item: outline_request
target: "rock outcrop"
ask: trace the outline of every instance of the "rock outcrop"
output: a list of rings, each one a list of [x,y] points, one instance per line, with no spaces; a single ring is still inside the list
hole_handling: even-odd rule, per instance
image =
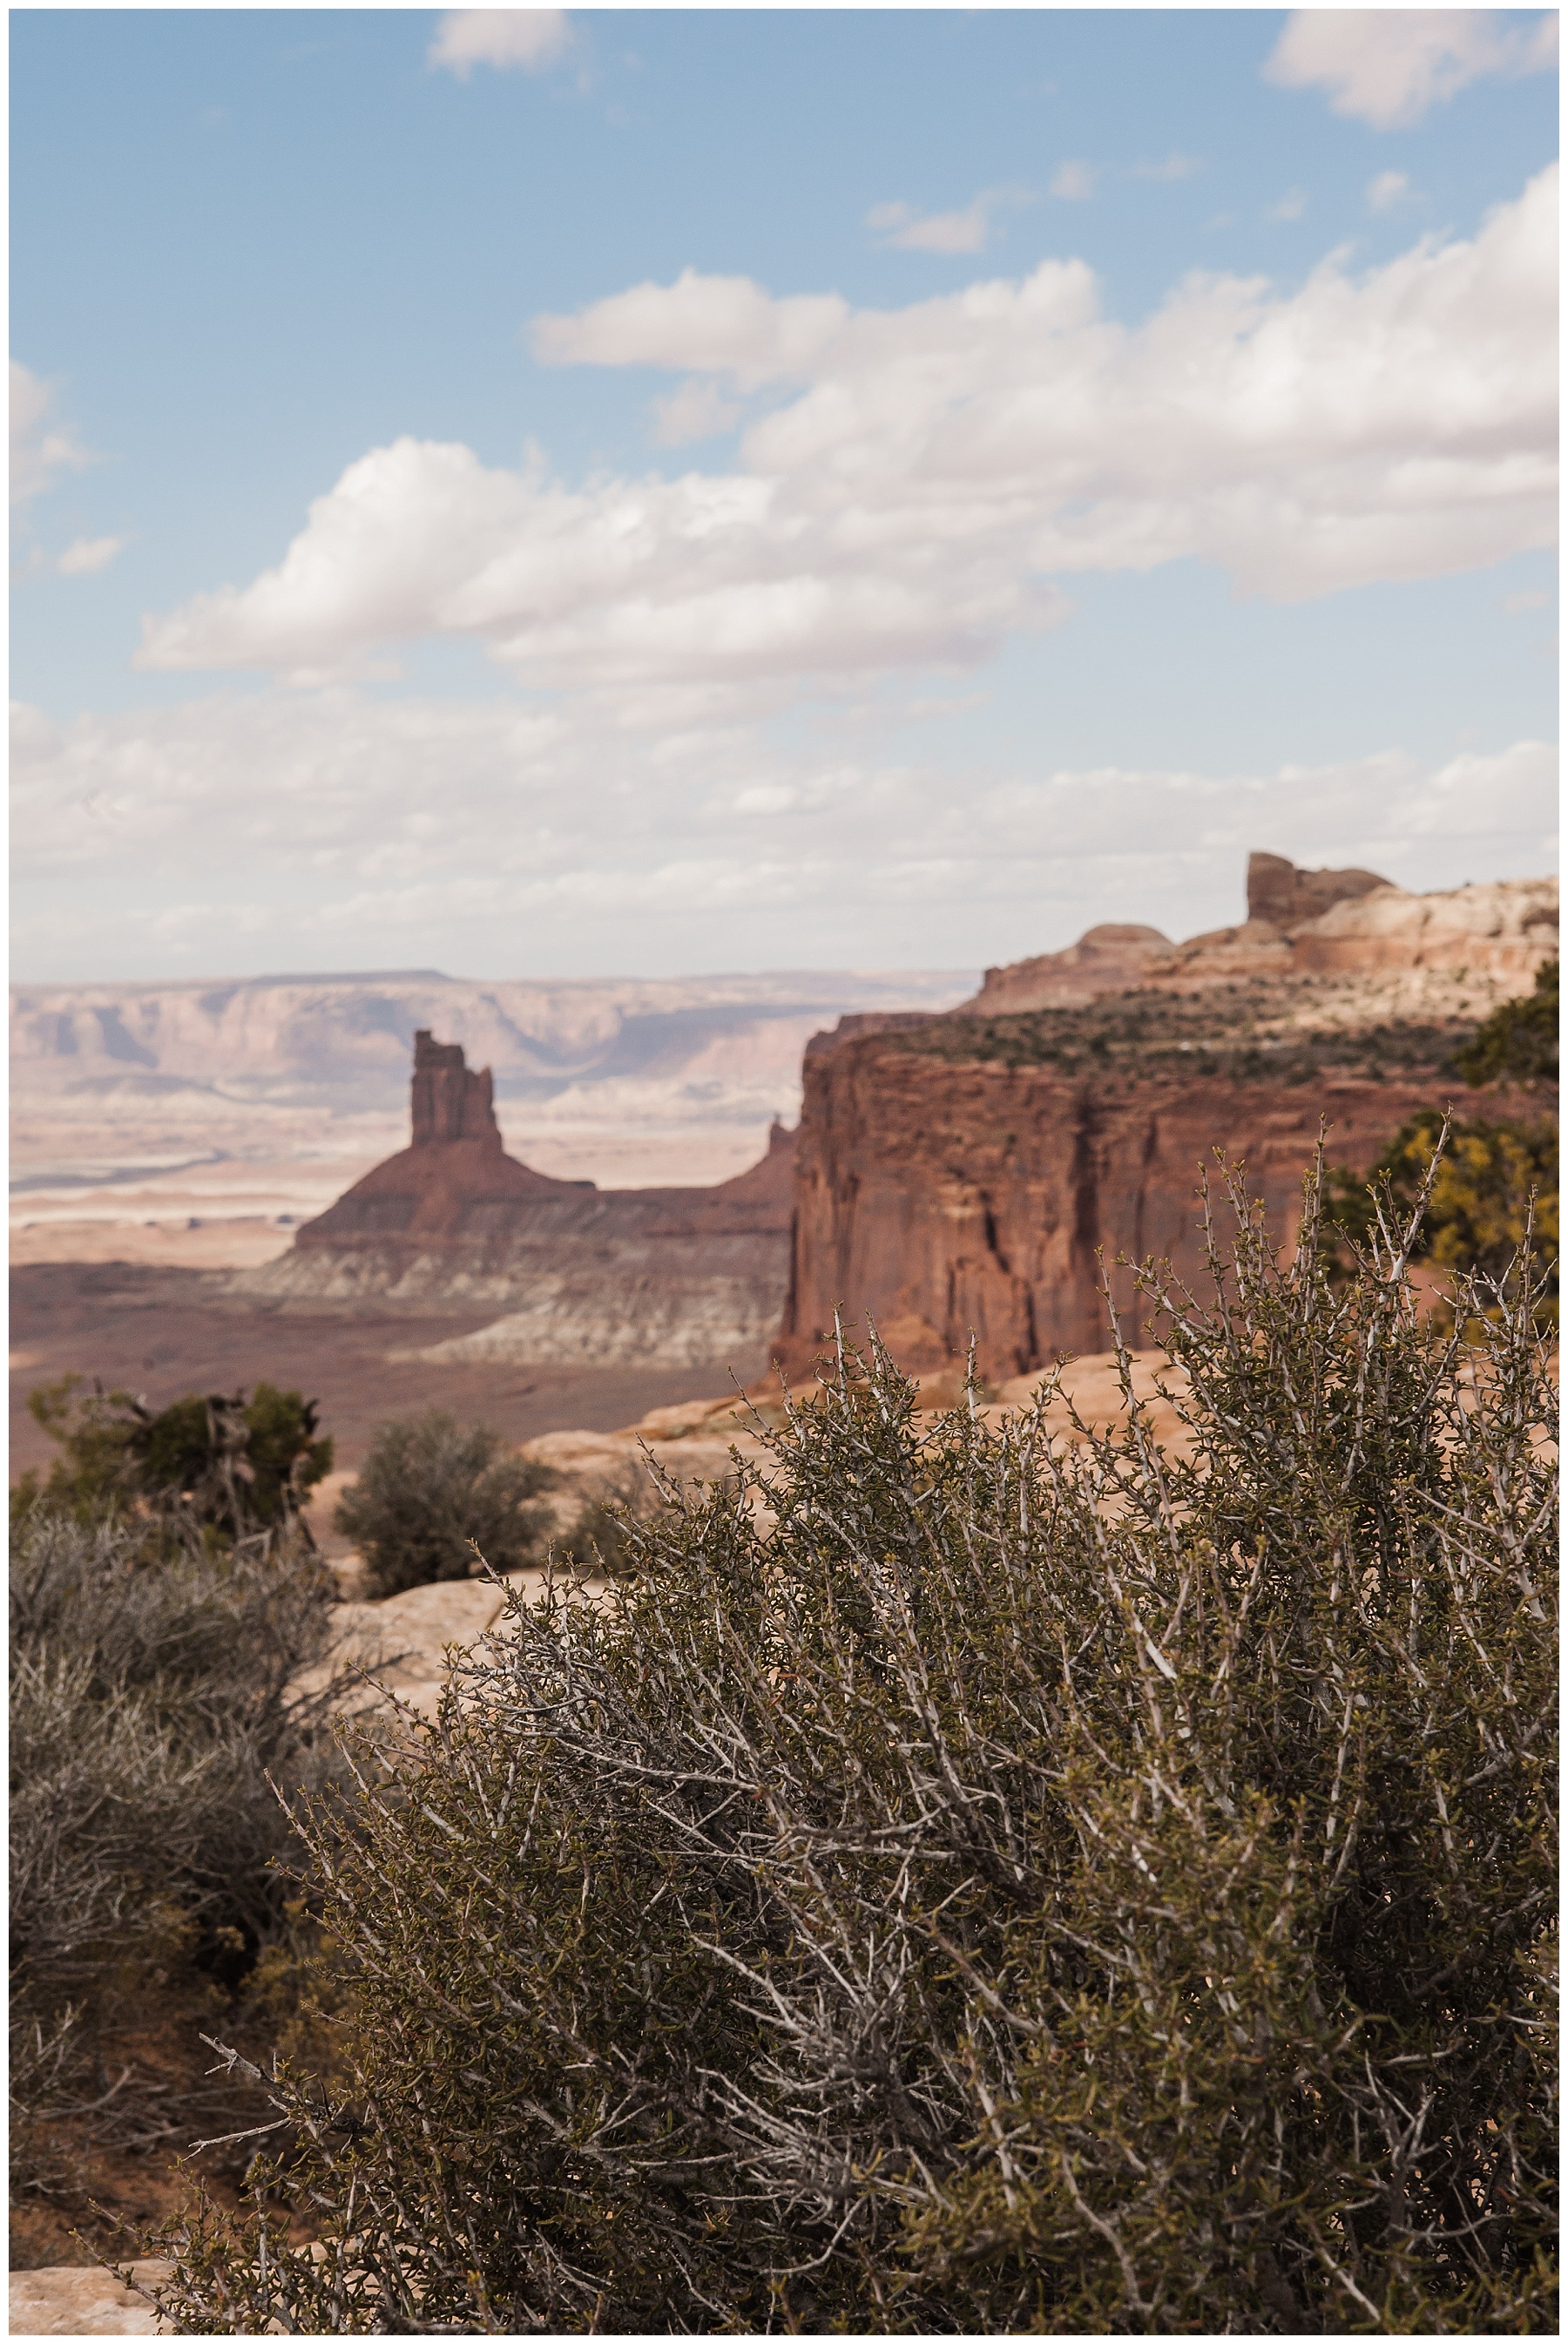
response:
[[[1059,952],[1037,955],[1006,966],[987,969],[980,992],[966,1007],[987,1014],[1010,1014],[1050,1006],[1082,1006],[1107,992],[1128,989],[1142,982],[1148,964],[1172,950],[1171,941],[1161,931],[1146,925],[1107,924],[1091,927],[1078,942]]]
[[[1467,1015],[1528,984],[1541,958],[1557,949],[1558,884],[1554,878],[1481,884],[1425,894],[1410,894],[1366,870],[1302,871],[1282,856],[1255,854],[1248,859],[1246,921],[1173,944],[1154,928],[1109,925],[1091,928],[1073,945],[987,972],[980,993],[948,1015],[990,1015],[1075,1007],[1134,987],[1191,993],[1257,978],[1335,974],[1364,980],[1358,1015]]]
[[[1356,899],[1392,884],[1375,873],[1359,869],[1303,871],[1285,857],[1256,851],[1249,856],[1246,877],[1248,922],[1265,922],[1287,931],[1318,918],[1341,901]]]
[[[1528,880],[1413,896],[1364,872],[1298,874],[1281,858],[1253,858],[1251,904],[1276,913],[1173,946],[1146,931],[1091,931],[1077,947],[989,974],[980,995],[960,1009],[898,1031],[845,1036],[806,1061],[789,1298],[774,1355],[792,1376],[805,1375],[830,1336],[836,1309],[875,1324],[901,1366],[925,1375],[962,1360],[972,1333],[980,1374],[995,1385],[1107,1339],[1101,1267],[1138,1341],[1132,1275],[1116,1257],[1169,1258],[1180,1278],[1201,1286],[1205,1264],[1196,1190],[1217,1149],[1241,1162],[1283,1244],[1299,1222],[1301,1181],[1326,1121],[1330,1160],[1364,1169],[1412,1112],[1451,1099],[1479,1106],[1452,1067],[1452,1048],[1500,996],[1527,988],[1541,960],[1556,952],[1557,883]]]
[[[435,1361],[478,1358],[590,1364],[734,1367],[741,1375],[756,1372],[780,1314],[788,1280],[793,1133],[775,1125],[767,1156],[749,1171],[713,1187],[598,1191],[592,1183],[552,1180],[507,1155],[494,1117],[490,1073],[468,1070],[459,1046],[437,1044],[423,1030],[416,1036],[411,1145],[373,1169],[320,1217],[302,1226],[285,1256],[230,1280],[232,1289],[274,1299],[450,1312],[454,1306],[496,1307],[495,1324],[424,1354]]]

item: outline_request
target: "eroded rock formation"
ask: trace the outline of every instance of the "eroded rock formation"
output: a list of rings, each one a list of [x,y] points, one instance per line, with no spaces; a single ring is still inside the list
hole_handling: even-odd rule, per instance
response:
[[[1330,1160],[1363,1169],[1416,1108],[1452,1100],[1478,1108],[1451,1063],[1454,1046],[1501,996],[1527,988],[1540,962],[1556,950],[1557,883],[1528,880],[1412,896],[1365,872],[1299,874],[1282,858],[1252,858],[1250,904],[1275,913],[1172,946],[1148,930],[1092,931],[1074,948],[989,973],[980,995],[959,1010],[897,1031],[843,1036],[806,1062],[789,1298],[775,1355],[793,1376],[809,1374],[841,1308],[855,1321],[872,1319],[901,1366],[924,1375],[962,1360],[972,1333],[980,1375],[998,1385],[1066,1351],[1099,1350],[1107,1338],[1101,1267],[1138,1341],[1132,1275],[1116,1258],[1165,1258],[1188,1283],[1204,1278],[1199,1180],[1218,1148],[1241,1162],[1285,1244],[1299,1223],[1302,1178],[1326,1121]]]
[[[318,1217],[301,1227],[288,1253],[231,1281],[236,1289],[276,1299],[395,1306],[402,1311],[493,1306],[501,1316],[477,1334],[431,1349],[432,1359],[482,1358],[608,1365],[729,1366],[753,1373],[779,1319],[787,1288],[793,1133],[775,1125],[768,1155],[746,1173],[713,1187],[600,1191],[590,1182],[555,1181],[507,1155],[494,1116],[489,1073],[468,1070],[461,1048],[417,1035],[409,1147],[376,1167]]]
[[[1067,948],[988,971],[980,993],[949,1015],[997,1015],[1078,1006],[1135,987],[1192,992],[1259,978],[1336,974],[1366,980],[1357,1015],[1466,1015],[1529,983],[1542,956],[1557,949],[1558,884],[1554,878],[1481,884],[1424,894],[1411,894],[1365,870],[1303,872],[1280,855],[1252,854],[1248,862],[1246,920],[1173,944],[1152,927],[1097,925]]]
[[[1249,856],[1246,877],[1248,921],[1264,922],[1287,930],[1315,919],[1342,900],[1352,900],[1392,884],[1377,874],[1359,869],[1303,871],[1283,856],[1256,851]]]

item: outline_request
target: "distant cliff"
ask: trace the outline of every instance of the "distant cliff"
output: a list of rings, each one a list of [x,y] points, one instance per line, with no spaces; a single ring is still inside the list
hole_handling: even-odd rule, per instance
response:
[[[1362,1011],[1464,1015],[1528,984],[1541,958],[1557,950],[1558,883],[1554,878],[1497,882],[1415,895],[1364,870],[1302,871],[1282,856],[1254,853],[1248,861],[1246,921],[1175,944],[1151,927],[1099,925],[1066,949],[987,971],[980,994],[950,1015],[1000,1014],[1083,1005],[1107,994],[1129,989],[1195,990],[1252,978],[1340,974],[1378,981],[1376,1001],[1368,990],[1360,1005]]]
[[[767,1339],[779,1324],[788,1278],[793,1134],[776,1127],[768,1155],[747,1173],[714,1187],[598,1191],[589,1183],[553,1181],[507,1155],[494,1116],[490,1072],[467,1069],[461,1047],[416,1034],[409,1147],[374,1168],[324,1214],[301,1228],[286,1255],[230,1281],[233,1290],[287,1301],[394,1306],[402,1312],[449,1312],[456,1304],[496,1308],[497,1323],[432,1352],[434,1358],[479,1357],[604,1365],[733,1365],[744,1375],[760,1367]]]
[[[793,1375],[808,1373],[841,1307],[859,1322],[872,1318],[900,1364],[920,1373],[961,1361],[972,1332],[981,1376],[998,1384],[1068,1351],[1103,1348],[1102,1258],[1121,1308],[1132,1301],[1131,1272],[1114,1268],[1117,1256],[1169,1258],[1180,1278],[1201,1283],[1203,1263],[1197,1187],[1217,1147],[1241,1160],[1283,1243],[1294,1236],[1302,1177],[1326,1119],[1331,1160],[1363,1168],[1415,1108],[1452,1099],[1477,1106],[1452,1066],[1452,1049],[1500,996],[1528,988],[1537,965],[1556,950],[1557,883],[1525,881],[1413,897],[1367,873],[1299,874],[1281,857],[1252,858],[1248,922],[1175,946],[1148,929],[1094,929],[1076,947],[989,973],[980,995],[956,1012],[881,1031],[842,1031],[806,1055],[789,1295],[775,1354]]]

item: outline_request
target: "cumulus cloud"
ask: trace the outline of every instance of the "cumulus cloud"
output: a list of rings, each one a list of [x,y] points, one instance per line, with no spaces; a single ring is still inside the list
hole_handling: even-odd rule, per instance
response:
[[[1307,198],[1304,191],[1295,188],[1289,191],[1266,209],[1264,217],[1273,223],[1288,223],[1296,221],[1303,216],[1307,207]]]
[[[95,539],[76,539],[57,558],[55,567],[62,575],[73,576],[95,574],[107,567],[124,548],[126,541],[119,537],[107,536]]]
[[[1368,209],[1375,214],[1395,208],[1409,198],[1412,185],[1405,174],[1391,169],[1376,175],[1366,188],[1366,201]]]
[[[16,507],[42,492],[64,471],[79,469],[92,460],[66,429],[51,419],[55,398],[50,387],[21,362],[10,360],[10,472],[12,506]]]
[[[1292,14],[1263,69],[1266,79],[1283,86],[1326,90],[1333,111],[1382,129],[1410,126],[1470,84],[1483,78],[1515,78],[1555,66],[1557,56],[1557,20],[1554,12],[1521,25],[1498,11],[1412,9],[1365,11],[1312,9]]]
[[[280,563],[246,586],[225,586],[146,621],[139,663],[155,669],[257,668],[306,676],[360,672],[378,647],[427,635],[475,636],[528,683],[611,691],[665,725],[681,694],[710,722],[713,695],[920,665],[972,666],[1014,633],[1060,623],[1070,576],[1199,559],[1222,566],[1243,591],[1291,601],[1362,583],[1441,575],[1553,542],[1555,522],[1555,170],[1462,240],[1428,239],[1359,276],[1332,256],[1289,294],[1259,278],[1192,275],[1138,328],[1105,318],[1092,272],[1081,262],[1048,260],[1022,281],[993,280],[895,310],[854,310],[836,294],[774,298],[748,279],[684,274],[536,324],[535,349],[547,362],[663,369],[683,378],[662,427],[672,437],[714,425],[730,399],[769,394],[728,470],[568,484],[537,460],[518,470],[487,467],[466,446],[404,439],[360,457],[315,504]]]
[[[867,216],[866,224],[886,247],[952,256],[979,252],[986,247],[990,228],[990,217],[999,198],[994,194],[982,191],[964,208],[933,215],[923,215],[903,201],[877,205]]]
[[[574,316],[541,316],[532,323],[533,354],[544,364],[649,367],[729,375],[742,391],[777,381],[803,379],[849,316],[849,305],[838,295],[773,298],[747,278],[703,276],[689,267],[668,288],[648,281],[592,304]]]
[[[560,9],[458,10],[443,15],[427,57],[429,66],[451,71],[459,80],[466,80],[477,64],[501,70],[539,71],[556,59],[568,45],[572,35],[567,15]]]
[[[16,938],[22,965],[70,970],[90,947],[126,969],[165,945],[195,968],[232,966],[237,936],[256,933],[258,951],[299,962],[516,969],[521,954],[565,970],[618,955],[647,967],[677,965],[698,921],[709,965],[976,965],[1064,942],[1100,918],[1149,917],[1174,935],[1240,915],[1245,854],[1261,845],[1310,863],[1361,864],[1427,886],[1547,867],[1555,823],[1554,756],[1534,741],[1468,753],[1433,768],[1397,750],[1328,765],[1223,773],[1111,766],[978,774],[826,748],[787,751],[753,732],[699,728],[654,743],[618,740],[589,719],[518,704],[377,699],[348,691],[228,695],[58,723],[23,709],[13,724],[16,874],[27,895]]]

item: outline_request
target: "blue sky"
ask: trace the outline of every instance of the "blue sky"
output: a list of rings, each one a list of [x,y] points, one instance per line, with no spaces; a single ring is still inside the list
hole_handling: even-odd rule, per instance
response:
[[[472,976],[992,963],[1066,942],[1096,919],[1149,919],[1178,935],[1236,916],[1247,849],[1370,864],[1420,887],[1548,868],[1554,850],[1554,44],[1534,12],[1287,16],[1280,12],[145,12],[17,11],[12,22],[15,961],[29,979],[434,965]]]

